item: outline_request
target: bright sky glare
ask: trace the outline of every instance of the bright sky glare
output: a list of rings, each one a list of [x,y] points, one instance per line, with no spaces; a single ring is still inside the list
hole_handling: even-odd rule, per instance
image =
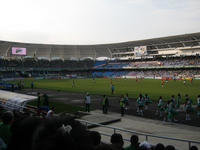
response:
[[[0,40],[9,41],[13,41],[31,43],[62,44],[99,44],[123,42],[159,37],[189,33],[200,32],[200,0],[2,0],[0,6]]]

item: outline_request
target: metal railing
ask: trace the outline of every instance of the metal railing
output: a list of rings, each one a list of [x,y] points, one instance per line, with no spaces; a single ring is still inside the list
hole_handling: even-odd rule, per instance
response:
[[[6,109],[15,110],[15,109],[20,111],[25,110],[29,110],[29,111],[34,113],[37,111],[33,111],[37,109],[32,107],[34,106],[32,106],[27,104],[22,104],[24,105],[17,104],[3,100],[0,99],[0,106],[4,107]]]
[[[113,133],[116,133],[118,131],[126,132],[127,133],[131,133],[133,134],[145,136],[146,141],[148,141],[148,138],[151,137],[155,138],[164,139],[176,141],[188,143],[189,150],[190,148],[192,143],[199,144],[200,144],[200,141],[192,140],[178,138],[174,138],[165,136],[159,136],[151,134],[148,134],[140,132],[130,130],[116,127],[105,125],[100,124],[84,120],[78,119],[77,120],[83,123],[85,123],[85,124],[88,128],[88,125],[95,125],[99,127],[101,127],[108,128],[113,130]],[[105,136],[111,136],[111,134],[100,132],[99,133]],[[125,139],[123,140],[130,142],[130,140],[128,139],[123,138]]]

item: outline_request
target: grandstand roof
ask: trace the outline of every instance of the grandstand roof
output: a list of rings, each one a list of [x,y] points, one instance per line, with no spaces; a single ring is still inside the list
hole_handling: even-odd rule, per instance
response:
[[[187,34],[172,36],[157,38],[148,39],[135,41],[131,41],[119,43],[104,44],[92,45],[60,45],[46,44],[42,44],[22,43],[18,42],[0,41],[0,56],[4,56],[7,57],[12,56],[11,52],[11,48],[14,47],[25,47],[27,50],[27,56],[45,57],[49,58],[56,57],[64,58],[62,59],[78,58],[78,59],[86,57],[96,58],[101,57],[111,57],[112,55],[112,49],[117,49],[129,47],[134,48],[132,47],[139,46],[148,46],[147,50],[165,48],[177,47],[194,46],[199,46],[200,44],[200,32],[196,33]]]

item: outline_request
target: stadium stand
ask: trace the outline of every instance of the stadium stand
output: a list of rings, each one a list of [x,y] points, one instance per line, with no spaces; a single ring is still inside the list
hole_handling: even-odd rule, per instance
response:
[[[99,150],[103,149],[104,150],[130,150],[128,149],[141,150],[145,149],[148,150],[160,150],[177,149],[172,145],[167,145],[159,143],[154,145],[146,141],[141,141],[137,135],[131,134],[130,140],[123,138],[122,133],[113,133],[110,138],[111,141],[103,142],[100,132],[96,131],[90,131],[86,126],[81,123],[74,117],[65,114],[57,115],[47,118],[43,116],[38,117],[36,113],[30,112],[23,113],[16,111],[12,112],[3,110],[3,108],[0,108],[0,120],[3,120],[0,123],[0,149],[5,150],[5,149],[12,150],[12,149],[19,150],[35,150],[42,149],[46,150],[57,149],[63,149],[76,150],[80,149]],[[190,150],[198,150],[197,146],[190,146]],[[125,140],[130,142],[130,144],[125,146],[124,144]]]
[[[191,34],[179,35],[175,36],[160,38],[137,41],[111,44],[89,45],[61,45],[39,44],[23,43],[0,41],[0,63],[1,77],[4,77],[5,72],[8,74],[7,77],[12,79],[15,75],[11,71],[18,71],[19,73],[15,77],[22,77],[25,75],[20,72],[25,72],[26,76],[29,74],[34,77],[43,75],[52,74],[60,76],[60,70],[62,75],[77,74],[90,77],[123,77],[136,76],[151,77],[166,76],[170,77],[179,76],[200,77],[199,70],[200,61],[199,57],[200,49],[200,33],[193,33]],[[12,47],[21,47],[26,48],[26,55],[18,55],[12,54]],[[88,71],[93,73],[89,75]],[[105,58],[102,60],[99,58]],[[42,73],[38,73],[39,70]]]

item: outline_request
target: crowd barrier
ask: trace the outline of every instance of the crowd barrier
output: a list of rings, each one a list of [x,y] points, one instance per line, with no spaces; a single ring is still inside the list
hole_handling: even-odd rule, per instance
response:
[[[159,136],[151,134],[141,133],[143,132],[138,132],[134,131],[121,128],[105,125],[100,124],[84,120],[78,119],[77,120],[79,121],[86,125],[86,126],[93,125],[100,127],[108,128],[113,130],[113,133],[117,133],[117,131],[118,131],[134,134],[138,135],[145,136],[146,141],[148,141],[149,138],[155,138],[164,139],[176,141],[188,143],[188,148],[190,149],[192,143],[199,144],[200,144],[200,141],[192,140],[178,138],[174,138],[165,136]],[[105,133],[101,132],[98,132],[105,136],[110,136],[110,138],[112,134]],[[130,140],[125,138],[124,139],[124,140],[130,142]]]

